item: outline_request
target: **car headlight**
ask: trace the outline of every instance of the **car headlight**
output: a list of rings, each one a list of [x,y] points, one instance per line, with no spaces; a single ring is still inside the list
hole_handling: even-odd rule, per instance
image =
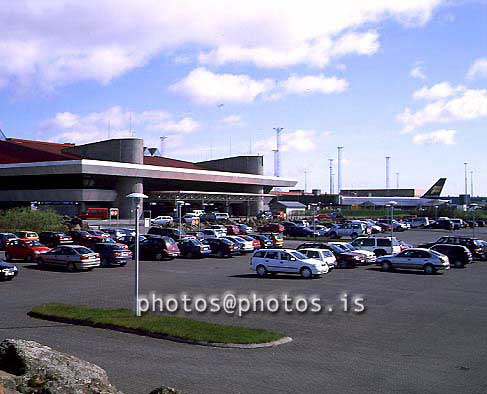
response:
[[[34,253],[35,254],[37,255],[41,253],[39,251],[35,250]]]

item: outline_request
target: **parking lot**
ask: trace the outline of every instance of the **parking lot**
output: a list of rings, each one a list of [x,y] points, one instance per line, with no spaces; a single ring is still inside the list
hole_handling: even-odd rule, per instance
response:
[[[38,270],[37,266],[20,263],[20,274],[14,281],[0,283],[1,308],[0,337],[31,339],[95,363],[106,369],[113,383],[125,393],[143,394],[160,385],[172,386],[192,393],[278,393],[287,392],[326,393],[486,393],[487,388],[485,340],[487,323],[487,262],[477,262],[464,269],[453,269],[443,274],[429,276],[415,271],[382,272],[374,266],[337,270],[319,279],[309,280],[283,275],[272,278],[260,279],[248,269],[249,256],[241,256],[228,259],[209,258],[198,260],[178,259],[168,262],[141,262],[141,293],[206,295],[219,294],[230,291],[240,294],[258,293],[262,295],[317,295],[328,304],[339,305],[339,297],[344,292],[365,297],[366,312],[359,314],[339,312],[314,314],[286,313],[249,314],[241,318],[225,315],[194,314],[189,317],[213,321],[268,329],[292,336],[293,342],[274,348],[251,350],[221,349],[185,344],[98,329],[53,323],[31,318],[26,315],[32,307],[47,302],[61,302],[99,306],[133,308],[133,263],[124,267],[100,268],[90,272],[69,272],[50,270]],[[399,238],[411,244],[433,241],[447,233],[443,231],[413,230],[398,234]],[[476,236],[487,239],[487,229],[478,227]],[[471,229],[454,232],[471,236]],[[299,241],[288,241],[287,246],[296,246]]]

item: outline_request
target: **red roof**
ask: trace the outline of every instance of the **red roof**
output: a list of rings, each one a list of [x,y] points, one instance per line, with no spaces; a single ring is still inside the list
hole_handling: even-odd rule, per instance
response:
[[[74,144],[64,143],[56,143],[10,138],[5,141],[0,141],[0,164],[7,164],[69,160],[78,160],[82,157],[69,153],[64,153],[62,149],[75,146]],[[197,170],[202,170],[206,169],[191,162],[162,157],[148,156],[144,156],[144,165],[163,166],[177,168],[183,168]]]
[[[5,141],[0,141],[0,164],[26,163],[33,162],[56,161],[79,159],[79,157],[71,154],[63,153],[62,150],[67,147],[74,146],[71,144],[60,144],[45,142],[16,139],[9,138]]]
[[[205,168],[197,166],[197,165],[191,162],[186,161],[167,158],[163,157],[151,156],[144,156],[144,164],[147,165],[161,166],[179,168],[183,168],[197,170],[205,170]]]

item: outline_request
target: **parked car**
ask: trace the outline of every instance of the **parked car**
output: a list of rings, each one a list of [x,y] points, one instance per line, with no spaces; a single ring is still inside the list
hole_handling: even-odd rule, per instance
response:
[[[26,240],[34,240],[39,241],[39,237],[37,233],[36,232],[28,231],[19,231],[15,233],[18,237],[19,238]]]
[[[252,236],[260,243],[260,248],[266,249],[271,248],[274,246],[272,239],[271,239],[265,235],[260,234],[256,234]]]
[[[358,237],[350,243],[355,247],[362,250],[366,250],[374,252],[376,256],[395,254],[401,252],[401,246],[398,240],[394,237]]]
[[[390,271],[397,268],[406,269],[422,270],[427,274],[433,274],[440,270],[446,270],[450,269],[450,265],[448,257],[433,250],[418,248],[411,248],[394,255],[387,255],[378,257],[377,264],[381,266],[384,271]]]
[[[301,219],[299,220],[295,219],[297,220],[293,220],[290,222],[294,223],[299,226],[304,227],[309,227],[310,225],[310,224],[307,220]]]
[[[278,223],[268,223],[258,228],[258,231],[262,233],[266,232],[275,233],[282,233],[285,231],[285,227],[282,225]]]
[[[328,244],[334,245],[338,245],[351,252],[353,252],[361,254],[365,259],[366,263],[370,264],[376,262],[376,256],[374,252],[356,247],[351,244],[352,243],[342,242],[329,242]]]
[[[127,246],[128,248],[129,249],[133,251],[135,247],[135,242],[136,238],[135,235],[126,235],[118,240],[118,242],[123,244]],[[139,235],[139,242],[141,242],[145,239],[148,238],[144,235]]]
[[[39,233],[39,241],[43,244],[50,247],[55,247],[66,244],[72,244],[73,242],[72,237],[62,232],[51,232],[47,231],[49,232],[43,232]]]
[[[42,244],[38,241],[28,241],[21,239],[15,239],[7,244],[5,252],[5,258],[7,261],[16,260],[23,260],[26,262],[35,262],[39,255],[46,252],[50,250],[50,248]]]
[[[260,249],[261,247],[261,242],[253,236],[245,235],[239,235],[239,237],[247,241],[252,242],[253,249]]]
[[[315,231],[308,227],[298,226],[300,225],[295,225],[293,226],[286,226],[284,231],[284,235],[286,236],[295,237],[302,237],[311,238],[315,236],[319,236],[319,232]]]
[[[353,239],[359,236],[364,235],[368,235],[369,231],[367,226],[362,223],[346,223],[342,224],[336,224],[332,225],[328,233],[328,237],[334,239],[338,239],[344,237],[349,237]]]
[[[328,264],[329,270],[330,270],[334,269],[337,265],[337,261],[335,256],[331,250],[325,249],[316,249],[311,248],[307,249],[299,249],[300,252],[304,254],[309,258],[311,258],[319,260],[324,262]]]
[[[273,247],[276,248],[283,248],[284,238],[282,234],[283,233],[263,233],[260,235],[263,235],[269,238],[270,238],[273,243]]]
[[[234,249],[235,254],[242,254],[242,256],[245,252],[244,248],[245,244],[243,241],[243,240],[230,237],[226,236],[228,237],[223,237],[223,238],[228,240],[233,243]]]
[[[245,238],[238,236],[233,235],[229,235],[225,238],[230,238],[238,241],[241,242],[242,246],[242,251],[246,253],[251,252],[253,252],[255,249],[253,242],[253,240],[246,240]]]
[[[18,275],[18,268],[14,265],[10,263],[6,262],[1,259],[0,260],[0,280],[10,281],[11,280],[16,276]]]
[[[67,235],[71,237],[74,243],[75,244],[79,245],[83,245],[88,242],[90,241],[90,239],[94,237],[88,231],[82,230],[71,230],[66,233]],[[102,237],[97,237],[95,238],[99,239]]]
[[[174,221],[173,217],[169,216],[158,216],[153,219],[150,220],[151,224],[158,225],[162,225],[164,226],[173,223]]]
[[[222,233],[222,232],[216,229],[207,229],[209,228],[202,230],[203,239],[208,239],[221,238],[226,236],[226,233]]]
[[[188,258],[192,258],[197,257],[199,258],[211,255],[211,249],[208,244],[203,242],[198,239],[182,239],[178,244],[179,249],[181,253],[181,256]]]
[[[474,259],[485,259],[487,256],[487,250],[483,246],[483,241],[479,239],[462,236],[445,236],[440,238],[435,242],[430,243],[426,243],[418,245],[419,248],[429,248],[434,245],[439,244],[462,245],[467,247],[470,251]]]
[[[268,250],[260,250],[253,253],[251,260],[250,269],[256,272],[259,277],[264,277],[269,273],[273,274],[277,273],[300,274],[303,278],[308,279],[328,273],[329,267],[326,262],[310,258],[304,254],[298,251],[290,249],[270,249]]]
[[[231,257],[235,254],[241,253],[240,251],[234,247],[234,242],[224,238],[212,238],[205,240],[210,247],[211,253],[221,258],[226,256]]]
[[[110,235],[100,230],[87,230],[87,231],[91,236],[99,238],[110,238]]]
[[[439,219],[434,221],[430,221],[430,225],[426,228],[439,229],[443,229],[448,230],[450,231],[455,229],[455,225],[451,220],[447,219]]]
[[[331,245],[326,243],[320,242],[307,242],[298,246],[297,250],[313,248],[318,249],[330,250],[334,255],[337,261],[337,267],[342,268],[354,268],[358,265],[363,265],[367,262],[363,255],[353,252],[351,252],[342,247],[338,245]]]
[[[133,256],[131,251],[118,244],[114,243],[98,243],[93,246],[93,251],[97,252],[100,256],[100,260],[101,266],[110,266],[114,265],[125,266],[129,260],[132,260]]]
[[[230,214],[226,213],[212,212],[214,213],[205,213],[199,217],[203,221],[210,222],[214,222],[225,221],[229,220],[229,215]]]
[[[430,223],[428,222],[430,222],[428,217],[414,217],[412,218],[408,218],[405,222],[409,224],[411,228],[421,228],[428,227]]]
[[[455,229],[460,229],[465,227],[465,222],[460,218],[452,218],[454,219],[450,219],[453,223],[455,225]]]
[[[10,233],[0,233],[0,250],[5,250],[5,248],[8,243],[9,242],[14,239],[18,239],[18,237],[16,234]]]
[[[239,235],[240,233],[240,231],[237,225],[233,225],[227,225],[225,226],[227,231],[227,235]]]
[[[100,230],[105,233],[107,234],[113,239],[117,241],[127,236],[135,236],[135,231],[130,229],[118,228],[101,228]]]
[[[447,256],[449,260],[450,264],[456,268],[464,268],[465,266],[473,261],[472,253],[468,249],[468,248],[462,245],[436,244],[438,245],[433,245],[430,249]]]
[[[159,260],[161,261],[165,259],[171,260],[176,257],[180,256],[180,251],[175,240],[169,236],[149,235],[139,243],[139,256],[141,260]]]
[[[252,227],[247,225],[248,224],[239,224],[237,225],[241,234],[245,234],[248,235],[253,233],[253,229]]]
[[[50,250],[50,251],[40,254],[37,259],[37,262],[40,267],[51,265],[61,267],[67,269],[68,271],[91,270],[100,266],[100,258],[99,254],[94,252],[87,247],[76,245],[65,245]]]
[[[226,236],[227,234],[227,230],[226,226],[222,225],[214,224],[206,227],[206,229],[211,229],[217,231],[220,235],[221,236]]]
[[[171,238],[175,240],[175,241],[179,241],[185,238],[193,238],[193,236],[189,236],[183,231],[185,230],[180,230],[176,228],[166,228],[155,226],[149,228],[147,234],[152,235],[166,236]]]

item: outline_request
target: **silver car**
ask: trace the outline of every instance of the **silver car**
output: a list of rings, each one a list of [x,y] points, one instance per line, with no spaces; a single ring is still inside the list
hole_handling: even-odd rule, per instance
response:
[[[41,254],[38,258],[37,262],[39,266],[51,265],[61,267],[67,269],[68,271],[89,270],[100,266],[100,258],[99,254],[86,247],[77,245],[65,245],[53,249],[48,252]]]
[[[433,274],[440,270],[446,270],[450,269],[450,265],[448,257],[432,250],[420,248],[411,248],[394,255],[388,255],[377,257],[377,264],[382,266],[383,271],[390,271],[396,268],[422,270],[427,274]]]

